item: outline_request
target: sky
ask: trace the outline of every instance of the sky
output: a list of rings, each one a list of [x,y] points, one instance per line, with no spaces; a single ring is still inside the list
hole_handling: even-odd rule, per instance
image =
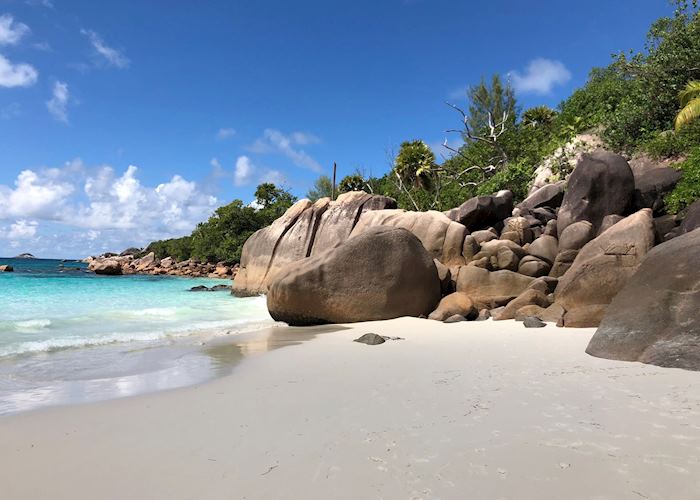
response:
[[[26,252],[46,258],[73,258],[147,244],[151,240],[186,235],[218,207],[238,198],[250,204],[257,184],[268,181],[284,186],[302,198],[319,174],[331,174],[333,162],[337,162],[339,178],[358,169],[366,175],[381,175],[389,169],[391,153],[405,140],[422,139],[440,155],[446,129],[459,127],[458,119],[444,101],[465,104],[464,88],[497,72],[510,78],[521,106],[556,105],[584,83],[591,68],[608,64],[614,51],[642,48],[651,21],[673,11],[665,0],[591,0],[584,2],[503,0],[498,2],[433,0],[269,1],[158,1],[0,0],[0,257]]]

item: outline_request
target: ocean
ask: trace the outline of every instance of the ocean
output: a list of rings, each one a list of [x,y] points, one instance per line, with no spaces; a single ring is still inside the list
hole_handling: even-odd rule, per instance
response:
[[[211,377],[226,367],[226,360],[206,353],[201,347],[214,337],[258,329],[275,324],[267,312],[264,297],[236,298],[226,292],[190,292],[190,288],[199,285],[211,286],[227,282],[221,280],[139,275],[119,276],[99,276],[88,272],[85,264],[79,262],[37,259],[0,259],[0,265],[8,264],[14,267],[13,273],[0,273],[0,415],[50,405],[98,400],[191,384]]]

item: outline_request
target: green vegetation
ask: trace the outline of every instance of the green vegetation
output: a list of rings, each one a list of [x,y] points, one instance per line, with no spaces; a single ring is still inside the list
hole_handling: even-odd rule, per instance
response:
[[[675,122],[675,130],[677,132],[684,126],[700,117],[700,81],[694,80],[687,83],[685,89],[679,93],[679,98],[682,108],[676,117]]]
[[[250,235],[271,223],[282,215],[297,199],[288,192],[270,183],[265,183],[258,186],[255,195],[257,207],[246,205],[240,200],[235,200],[229,204],[221,207],[205,222],[199,224],[190,236],[153,242],[142,253],[154,252],[159,259],[170,255],[179,261],[192,258],[202,262],[223,262],[232,263],[239,262],[243,245]]]
[[[308,191],[306,197],[314,202],[321,198],[326,197],[332,197],[332,192],[333,186],[332,181],[329,177],[325,175],[321,175],[314,183],[313,187]]]
[[[665,203],[667,210],[671,213],[676,213],[682,210],[696,200],[700,199],[700,147],[696,147],[691,153],[687,159],[677,166],[682,172],[682,178],[674,190],[666,196]]]

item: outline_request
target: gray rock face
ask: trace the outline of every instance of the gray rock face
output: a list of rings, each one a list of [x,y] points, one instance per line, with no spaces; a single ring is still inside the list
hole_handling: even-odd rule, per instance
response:
[[[546,324],[536,317],[532,316],[529,316],[524,319],[523,323],[526,328],[541,328],[546,326]]]
[[[472,198],[458,207],[444,212],[447,217],[466,226],[469,231],[473,231],[487,228],[488,226],[495,225],[502,221],[511,215],[513,208],[513,194],[509,191],[500,191],[494,195],[488,196],[480,196]]]
[[[594,238],[595,234],[593,226],[589,221],[579,221],[568,226],[560,233],[558,251],[571,250],[579,250],[586,244]]]
[[[528,249],[529,254],[547,262],[551,265],[554,261],[558,251],[558,241],[555,237],[547,235],[542,235],[533,242]]]
[[[549,207],[556,208],[560,206],[564,196],[566,185],[566,181],[560,181],[555,183],[545,185],[537,189],[524,200],[524,201],[517,205],[517,208],[526,209],[530,210],[541,207]]]
[[[426,316],[433,310],[440,299],[440,282],[433,260],[416,236],[406,229],[379,226],[368,230],[350,238],[344,243],[315,256],[289,264],[278,271],[270,283],[267,299],[268,310],[275,320],[286,322],[291,325],[307,325],[329,323],[343,323],[387,319],[405,316]]]
[[[681,178],[681,172],[673,168],[655,168],[643,172],[635,177],[635,182],[634,203],[636,209],[651,208],[654,214],[660,214],[664,207],[663,197],[674,188]]]
[[[586,352],[594,356],[611,359],[642,362],[661,366],[700,370],[700,257],[700,230],[695,230],[660,245],[651,250],[638,270],[618,295],[613,299],[598,329],[589,344]]]
[[[608,215],[604,217],[598,234],[602,234],[602,233],[619,222],[625,218],[620,215]]]
[[[558,232],[561,236],[564,229],[575,222],[585,220],[590,221],[594,229],[594,234],[598,234],[603,218],[607,215],[613,214],[624,215],[628,210],[632,202],[635,188],[633,174],[626,160],[621,156],[604,151],[597,151],[590,154],[584,154],[569,179],[566,193],[563,200],[558,219]]]
[[[700,199],[689,206],[684,220],[683,221],[680,226],[680,233],[683,234],[694,230],[700,227]]]
[[[233,284],[233,294],[240,296],[255,295],[266,292],[270,282],[276,272],[285,265],[325,251],[347,240],[362,214],[368,210],[389,209],[397,207],[394,199],[360,192],[351,192],[340,195],[336,201],[331,201],[327,198],[320,199],[315,204],[307,200],[299,200],[271,225],[256,232],[246,242],[242,250],[240,267]]]
[[[583,327],[598,326],[607,306],[635,272],[654,244],[653,220],[650,209],[643,209],[615,225],[582,248],[571,267],[560,280],[555,293],[557,302],[565,311],[564,326]]]
[[[518,273],[528,276],[537,278],[538,277],[546,276],[551,271],[551,265],[545,261],[537,257],[531,255],[521,259],[518,269]]]

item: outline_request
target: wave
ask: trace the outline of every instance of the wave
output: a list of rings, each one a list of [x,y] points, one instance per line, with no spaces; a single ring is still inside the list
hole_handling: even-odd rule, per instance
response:
[[[14,329],[18,331],[27,333],[38,332],[50,327],[52,323],[50,319],[35,319],[31,320],[18,321],[14,323]]]
[[[241,320],[239,321],[219,321],[204,325],[192,325],[175,330],[165,331],[117,332],[105,335],[95,336],[70,336],[51,338],[40,340],[19,342],[0,348],[0,358],[31,354],[56,352],[62,350],[94,347],[133,342],[154,342],[200,335],[221,336],[234,333],[238,334],[273,326],[274,322],[270,320],[257,321]]]

